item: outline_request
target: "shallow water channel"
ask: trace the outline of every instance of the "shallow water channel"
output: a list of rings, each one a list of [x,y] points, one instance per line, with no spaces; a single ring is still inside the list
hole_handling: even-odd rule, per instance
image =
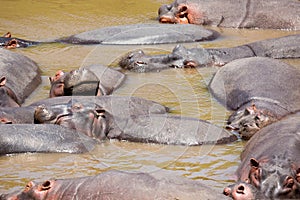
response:
[[[191,147],[133,143],[122,141],[106,141],[91,152],[79,155],[69,154],[29,154],[9,155],[0,157],[0,193],[23,188],[29,180],[41,181],[50,178],[61,178],[78,177],[97,174],[101,172],[113,169],[154,173],[159,170],[166,170],[177,175],[201,181],[221,192],[223,187],[234,181],[234,173],[239,163],[239,156],[245,142],[240,141],[227,145]],[[16,37],[33,40],[45,40],[63,37],[98,28],[115,25],[142,23],[158,23],[156,19],[158,7],[162,4],[171,1],[159,0],[103,0],[99,1],[93,0],[82,1],[70,0],[57,0],[47,1],[27,0],[9,1],[1,1],[0,14],[0,35],[10,31]],[[172,69],[154,73],[141,74],[126,72],[127,78],[124,83],[113,95],[136,96],[156,101],[170,107],[172,113],[180,115],[199,118],[223,126],[230,112],[212,98],[207,90],[207,85],[217,68],[209,67],[198,69]],[[129,51],[142,49],[149,53],[168,53],[174,48],[176,44],[162,45],[122,46],[112,45],[98,46],[94,45],[90,46],[59,44],[47,44],[25,49],[19,49],[11,50],[25,55],[37,62],[42,70],[43,84],[27,99],[26,104],[48,97],[50,86],[48,78],[60,69],[67,71],[92,64],[99,64],[116,67],[116,60]],[[216,28],[214,29],[222,34],[217,40],[209,42],[183,44],[187,47],[229,47],[269,38],[273,38],[296,33],[290,31],[222,29]],[[285,60],[300,69],[300,60]]]

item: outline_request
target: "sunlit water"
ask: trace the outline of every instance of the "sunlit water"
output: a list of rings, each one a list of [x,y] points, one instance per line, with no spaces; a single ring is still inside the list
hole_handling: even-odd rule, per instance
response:
[[[221,191],[223,187],[234,180],[234,173],[239,163],[239,156],[245,142],[240,141],[227,145],[191,147],[133,143],[121,141],[106,141],[91,152],[79,155],[69,154],[24,154],[4,156],[0,157],[0,193],[23,188],[29,180],[44,180],[50,178],[61,178],[78,177],[97,174],[103,171],[114,169],[154,173],[159,170],[166,170],[180,176],[202,181],[206,184]],[[157,10],[160,5],[171,1],[130,0],[74,1],[69,0],[51,1],[46,2],[21,0],[19,1],[1,1],[0,14],[0,35],[10,31],[16,37],[34,40],[49,40],[107,26],[138,23],[156,23]],[[172,113],[204,119],[223,127],[230,112],[212,98],[207,89],[207,85],[217,68],[208,67],[200,69],[172,69],[153,73],[141,74],[126,72],[127,77],[124,83],[113,95],[136,96],[156,101],[170,107]],[[47,77],[53,75],[59,68],[67,71],[92,64],[110,65],[129,51],[142,49],[149,53],[163,53],[170,52],[176,45],[120,46],[115,45],[97,46],[87,46],[60,44],[46,44],[25,49],[17,49],[13,51],[26,55],[38,63],[42,71],[43,82],[33,94],[27,99],[26,104],[48,97],[50,85]],[[183,44],[187,47],[229,47],[269,38],[273,38],[295,33],[286,31],[260,30],[215,29],[222,34],[220,38],[211,42]],[[299,68],[300,60],[285,61]],[[115,63],[110,67],[116,67]]]

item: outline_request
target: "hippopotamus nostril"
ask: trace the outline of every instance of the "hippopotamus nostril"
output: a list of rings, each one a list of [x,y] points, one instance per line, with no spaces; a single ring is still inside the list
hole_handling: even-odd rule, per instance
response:
[[[47,180],[48,181],[45,181],[42,185],[41,190],[47,190],[51,188],[51,182]]]
[[[237,191],[237,193],[242,194],[244,194],[245,187],[243,185],[239,185],[241,186],[238,186]]]

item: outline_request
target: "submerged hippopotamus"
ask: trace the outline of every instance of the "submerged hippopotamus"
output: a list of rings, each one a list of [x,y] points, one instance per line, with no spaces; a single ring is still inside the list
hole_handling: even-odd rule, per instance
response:
[[[300,199],[300,135],[299,131],[300,127],[300,113],[297,114],[291,115],[281,120],[262,129],[253,136],[247,143],[241,155],[242,162],[237,170],[237,175],[239,180],[250,184],[256,187],[262,194],[271,199],[284,199],[291,198]]]
[[[9,32],[2,37],[0,37],[0,47],[3,47],[7,49],[12,49],[22,47],[26,47],[38,45],[41,42],[25,40],[17,38],[11,37],[11,33]]]
[[[283,1],[279,0],[270,0],[266,1],[256,0],[213,0],[209,1],[205,0],[175,0],[172,4],[161,6],[158,11],[159,19],[160,23],[175,23],[188,24],[211,25],[223,27],[243,28],[286,29],[299,30],[300,28],[299,12],[300,8],[300,2],[297,0],[287,0]]]
[[[15,94],[16,99],[17,98],[16,102],[21,105],[27,97],[36,89],[41,82],[40,70],[38,66],[35,62],[28,58],[20,54],[4,49],[0,49],[0,69],[1,77],[6,77],[5,86],[9,87]]]
[[[58,104],[50,106],[38,106],[35,111],[34,118],[35,123],[45,123],[56,124],[71,128],[81,132],[91,137],[101,140],[106,138],[113,139],[126,140],[134,142],[148,142],[164,144],[185,145],[220,144],[236,141],[237,137],[221,128],[202,120],[196,119],[169,115],[165,113],[161,114],[146,113],[142,114],[128,113],[127,115],[121,114],[113,108],[110,113],[102,107],[95,103],[79,102],[73,101],[66,104]]]
[[[15,94],[10,88],[6,86],[6,77],[1,77],[0,80],[0,107],[19,107],[18,100]]]
[[[187,49],[181,45],[177,45],[170,54],[152,55],[147,55],[141,50],[129,53],[121,58],[119,62],[119,66],[127,70],[138,72],[143,72],[158,71],[169,68],[190,68],[208,66],[214,65],[218,66],[222,66],[234,60],[242,58],[259,56],[264,57],[269,57],[278,59],[287,58],[300,58],[300,34],[296,34],[278,38],[265,40],[230,48],[210,48],[206,49],[202,48],[197,48]]]
[[[235,111],[228,120],[228,129],[238,131],[244,139],[249,139],[252,135],[263,127],[280,119],[287,115],[300,110],[300,92],[299,88],[300,82],[300,70],[278,60],[268,58],[256,57],[236,60],[226,65],[217,72],[209,84],[209,89],[213,96],[229,109]]]
[[[98,65],[92,65],[87,67],[76,70],[72,70],[71,72],[64,72],[61,70],[57,71],[54,76],[49,78],[51,85],[50,93],[50,97],[79,95],[88,96],[98,96],[107,95],[111,94],[114,90],[118,88],[125,78],[125,75],[122,73],[104,66]]]
[[[0,200],[18,200],[31,199],[40,200],[44,199],[61,200],[82,199],[89,200],[112,199],[121,199],[125,200],[138,199],[150,200],[159,199],[178,199],[182,200],[197,199],[227,199],[221,194],[197,181],[189,180],[182,177],[177,177],[173,175],[159,172],[150,173],[152,174],[137,172],[126,172],[111,170],[94,176],[66,179],[52,179],[39,183],[32,181],[28,183],[23,191],[0,195]]]
[[[134,24],[130,25],[126,25],[107,27],[89,31],[67,37],[52,40],[44,41],[30,41],[17,38],[10,38],[5,36],[0,38],[0,46],[7,48],[27,47],[36,45],[40,44],[55,43],[64,43],[75,44],[88,45],[92,44],[115,45],[145,45],[173,43],[184,42],[193,42],[208,41],[213,40],[218,37],[219,34],[216,31],[204,29],[205,28],[199,26],[190,24],[182,25],[156,24]]]
[[[82,153],[91,151],[97,143],[95,140],[80,133],[66,128],[65,127],[48,124],[46,125],[41,124],[37,125],[33,124],[0,124],[1,131],[0,138],[0,155],[8,154],[21,153],[31,152],[44,153]]]

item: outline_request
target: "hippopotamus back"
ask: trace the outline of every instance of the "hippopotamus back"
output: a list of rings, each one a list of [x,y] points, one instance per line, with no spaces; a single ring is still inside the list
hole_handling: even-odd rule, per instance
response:
[[[296,111],[300,109],[300,92],[299,88],[300,82],[300,71],[293,67],[280,61],[268,58],[252,57],[253,58],[248,58],[236,60],[226,65],[216,73],[209,86],[212,93],[220,102],[226,105],[229,109],[236,110],[248,102],[262,101],[277,105],[290,112]]]

